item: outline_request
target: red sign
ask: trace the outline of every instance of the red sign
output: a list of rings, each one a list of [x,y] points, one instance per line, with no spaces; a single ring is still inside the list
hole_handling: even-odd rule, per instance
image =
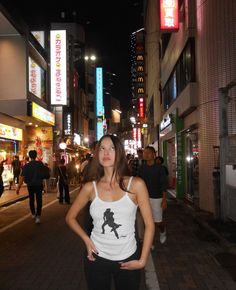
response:
[[[139,116],[140,118],[144,118],[144,99],[143,98],[139,98]]]
[[[178,10],[178,0],[160,0],[160,16],[161,30],[169,30],[167,31],[173,30],[177,30],[179,29]]]

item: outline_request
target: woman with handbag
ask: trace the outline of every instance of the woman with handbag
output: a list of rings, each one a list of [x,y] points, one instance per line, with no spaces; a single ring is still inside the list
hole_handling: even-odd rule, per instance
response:
[[[59,162],[58,170],[59,184],[59,203],[62,204],[63,202],[63,192],[64,194],[65,203],[70,204],[70,200],[69,189],[67,173],[67,169],[65,165],[65,159],[61,159]]]

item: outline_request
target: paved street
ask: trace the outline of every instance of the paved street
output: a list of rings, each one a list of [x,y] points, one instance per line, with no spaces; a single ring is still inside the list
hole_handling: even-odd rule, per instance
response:
[[[43,195],[44,205],[41,225],[36,225],[29,214],[28,199],[23,200],[7,207],[0,208],[0,233],[1,237],[0,256],[0,290],[7,290],[57,290],[87,290],[83,272],[83,255],[84,247],[80,240],[67,226],[64,219],[69,205],[59,205],[55,192]],[[236,283],[232,278],[229,271],[221,265],[217,259],[217,255],[224,253],[229,250],[217,238],[204,228],[199,225],[185,207],[173,200],[169,200],[166,214],[168,237],[166,244],[161,245],[156,234],[156,246],[150,257],[148,264],[145,270],[145,276],[140,290],[152,289],[171,290],[188,290],[192,289],[203,290],[236,290]],[[78,191],[75,190],[71,192],[72,202]],[[83,213],[79,218],[84,219]]]

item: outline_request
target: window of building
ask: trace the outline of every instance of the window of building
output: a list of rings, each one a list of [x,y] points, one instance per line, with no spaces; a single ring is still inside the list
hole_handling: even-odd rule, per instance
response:
[[[92,112],[94,112],[94,101],[89,101],[88,103],[89,107],[89,111]]]
[[[94,119],[89,119],[89,130],[95,130],[94,121]]]
[[[169,79],[163,89],[164,106],[166,110],[168,109],[173,102],[189,83],[195,81],[195,45],[194,38],[190,38],[187,43],[176,64],[169,78]]]
[[[90,94],[94,94],[94,84],[88,84],[88,93]]]

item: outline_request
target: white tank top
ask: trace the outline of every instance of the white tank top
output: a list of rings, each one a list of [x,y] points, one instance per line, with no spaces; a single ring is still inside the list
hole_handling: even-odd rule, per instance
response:
[[[124,259],[129,257],[136,251],[137,247],[135,236],[135,223],[137,206],[130,198],[127,191],[119,200],[111,202],[103,201],[99,196],[97,189],[96,183],[94,180],[93,184],[95,192],[95,197],[90,206],[90,214],[93,220],[93,229],[91,234],[91,238],[95,245],[99,256],[111,260],[116,261]],[[130,177],[127,188],[128,191],[132,182],[132,177]]]

